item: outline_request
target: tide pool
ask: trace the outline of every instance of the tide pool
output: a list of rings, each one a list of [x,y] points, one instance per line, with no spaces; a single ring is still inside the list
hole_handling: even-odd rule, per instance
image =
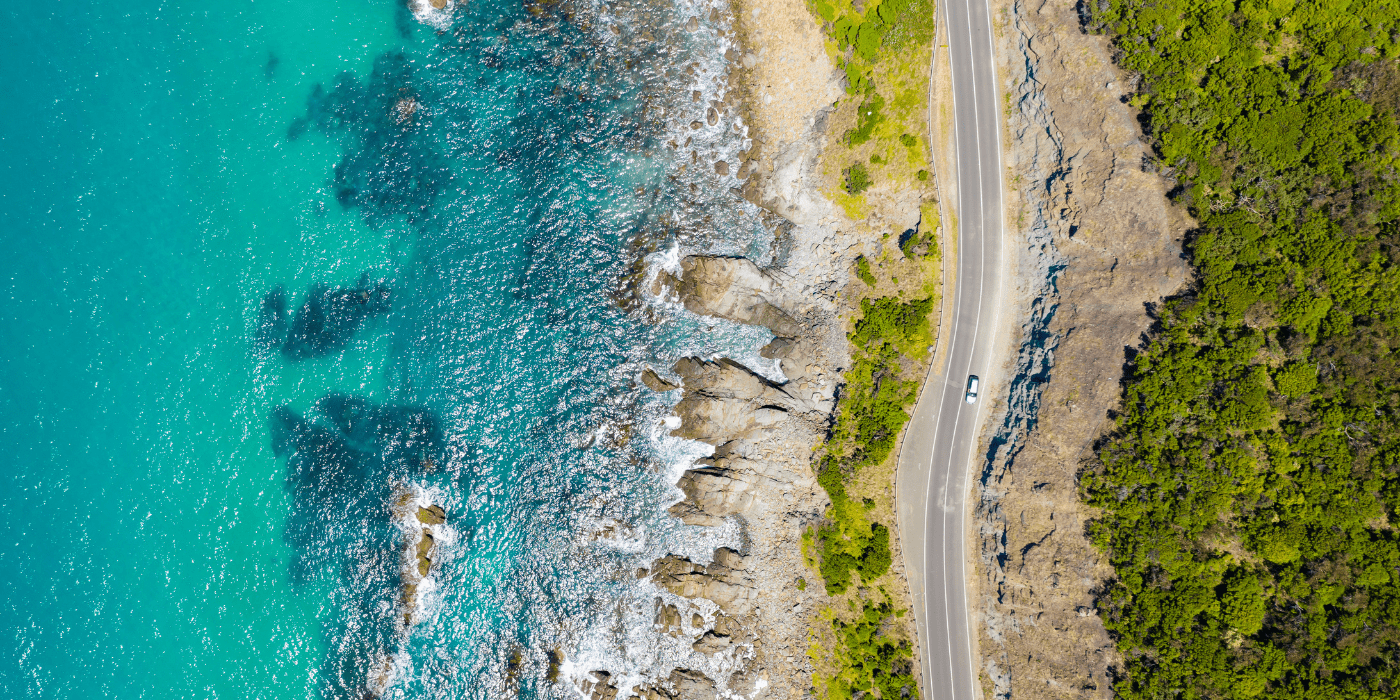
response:
[[[711,24],[692,34],[681,27],[709,5],[469,4],[425,23],[400,4],[362,0],[102,3],[65,1],[5,8],[0,73],[11,106],[1,114],[0,436],[7,458],[0,470],[0,627],[6,647],[0,683],[9,698],[359,698],[376,686],[371,669],[389,659],[384,697],[565,696],[570,673],[604,667],[634,682],[665,673],[677,654],[650,630],[652,594],[631,572],[670,551],[704,558],[734,532],[685,527],[665,515],[677,469],[705,449],[664,436],[668,399],[637,386],[639,371],[688,354],[753,356],[767,332],[699,318],[637,296],[641,259],[694,251],[766,255],[772,238],[720,178],[685,165],[676,125],[691,121],[691,89],[712,89],[724,40]],[[417,621],[399,626],[399,536],[390,520],[390,495],[407,487],[444,507],[451,535],[440,543]],[[744,136],[722,124],[695,134],[707,157],[740,149]]]

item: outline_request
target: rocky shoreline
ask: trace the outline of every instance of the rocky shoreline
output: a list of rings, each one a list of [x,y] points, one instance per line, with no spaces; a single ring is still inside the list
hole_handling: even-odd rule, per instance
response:
[[[671,269],[648,269],[642,297],[682,305],[691,313],[766,327],[775,337],[759,354],[777,362],[785,381],[774,381],[730,358],[685,357],[669,367],[644,368],[637,380],[656,392],[679,392],[670,434],[713,445],[714,453],[683,472],[676,484],[683,496],[668,512],[687,524],[714,527],[731,521],[739,525],[742,547],[717,549],[707,562],[670,554],[636,573],[680,601],[656,599],[654,624],[659,631],[690,639],[697,653],[729,656],[728,675],[712,678],[694,669],[678,668],[667,679],[631,691],[647,699],[810,698],[821,662],[813,627],[841,601],[828,596],[804,546],[804,532],[821,521],[831,502],[814,475],[813,461],[831,429],[844,372],[852,366],[847,333],[860,306],[852,273],[859,258],[875,259],[895,249],[901,233],[920,226],[922,192],[891,183],[871,189],[867,217],[855,221],[828,198],[833,175],[823,170],[822,155],[832,132],[833,102],[846,95],[815,18],[801,0],[734,0],[730,6],[737,49],[727,53],[731,93],[723,99],[737,108],[751,141],[737,170],[743,185],[734,192],[760,208],[777,235],[767,268],[741,257],[689,255]],[[593,700],[612,700],[621,691],[607,674],[595,671],[578,689]],[[896,536],[894,574],[881,585],[901,609],[910,607]]]
[[[1089,514],[1079,505],[1075,477],[1117,398],[1123,353],[1147,328],[1146,306],[1177,290],[1186,278],[1179,243],[1189,224],[1166,203],[1166,181],[1150,170],[1132,109],[1118,100],[1130,79],[1113,66],[1104,40],[1082,33],[1073,1],[993,2],[999,57],[1009,97],[1008,166],[1020,176],[1009,192],[1017,325],[1008,347],[1010,398],[993,419],[987,444],[999,446],[979,477],[974,517],[980,549],[975,612],[981,621],[982,687],[991,698],[1110,697],[1115,651],[1094,610],[1094,593],[1107,567],[1082,533]],[[714,603],[691,611],[657,601],[656,625],[670,633],[693,635],[693,649],[709,654],[748,648],[726,679],[682,669],[640,694],[649,698],[802,697],[813,693],[814,659],[807,654],[818,611],[832,603],[819,586],[802,587],[803,574],[815,577],[803,550],[802,531],[821,519],[830,502],[815,480],[811,462],[829,428],[850,350],[845,336],[853,310],[852,271],[859,257],[882,254],[882,230],[919,226],[919,199],[901,191],[872,192],[869,218],[855,222],[823,193],[831,178],[820,167],[840,80],[822,47],[819,28],[803,3],[780,0],[734,0],[739,52],[728,57],[753,146],[744,158],[742,195],[781,222],[784,251],[768,269],[741,258],[694,256],[652,276],[650,295],[678,301],[693,313],[768,327],[776,337],[760,354],[779,361],[785,382],[773,382],[732,359],[685,358],[668,368],[647,369],[640,380],[655,391],[680,391],[674,434],[714,445],[715,453],[684,472],[677,485],[685,497],[669,511],[687,524],[714,526],[733,519],[741,524],[744,547],[717,550],[710,562],[667,556],[639,574],[682,599]],[[907,583],[897,566],[898,599],[907,600]],[[602,681],[591,690],[594,700],[609,700]]]
[[[820,518],[826,503],[810,467],[814,450],[823,443],[845,359],[841,354],[845,341],[834,299],[807,296],[783,270],[763,270],[747,259],[699,256],[682,259],[678,274],[658,273],[652,292],[681,302],[693,313],[766,326],[777,336],[760,354],[778,361],[787,382],[775,383],[730,358],[685,358],[659,372],[648,369],[641,380],[654,390],[681,392],[673,413],[680,421],[671,434],[713,445],[715,453],[684,472],[677,485],[685,496],[669,512],[689,525],[715,526],[733,518],[740,523],[744,551],[721,547],[706,563],[672,555],[658,560],[641,573],[659,588],[697,604],[685,610],[658,600],[655,624],[668,633],[694,635],[693,649],[706,654],[734,653],[729,650],[747,646],[739,667],[727,678],[708,678],[694,670],[678,670],[664,683],[638,692],[645,697],[678,697],[708,700],[726,692],[753,697],[801,697],[809,691],[812,668],[807,654],[809,618],[819,603],[821,587],[803,585],[802,530]],[[713,613],[702,601],[715,604]]]

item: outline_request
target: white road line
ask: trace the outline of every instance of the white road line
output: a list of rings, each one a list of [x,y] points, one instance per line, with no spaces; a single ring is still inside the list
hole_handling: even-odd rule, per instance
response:
[[[939,425],[935,426],[934,438],[928,463],[929,471],[926,489],[926,501],[924,530],[927,534],[930,507],[932,500],[932,470],[938,446],[938,437],[944,416],[943,412],[948,393],[949,379],[971,373],[977,348],[977,337],[980,330],[980,317],[985,289],[987,233],[986,226],[980,225],[978,290],[973,319],[972,350],[964,366],[966,371],[960,374],[946,373],[939,404]],[[978,208],[976,214],[978,224],[985,224],[985,193],[980,130],[980,107],[977,97],[977,74],[976,43],[973,39],[970,16],[971,12],[970,0],[964,0],[966,14],[965,21],[969,43],[968,57],[971,77],[973,133],[977,156],[974,163],[967,163],[977,174],[976,180]],[[948,519],[945,514],[942,538],[943,599],[945,614],[945,628],[949,669],[949,688],[955,699],[959,689],[955,674],[954,641],[951,628],[953,613],[949,598],[950,585],[947,576],[949,569],[949,536]],[[957,450],[958,438],[962,409],[960,405],[955,413],[950,438],[950,451],[943,490],[945,506],[953,497],[952,481],[954,458],[952,452]],[[960,611],[968,628],[966,640],[970,679],[976,679],[976,665],[973,659],[973,647],[967,605]],[[963,506],[958,510],[956,531],[960,543],[965,537],[965,512],[967,505],[964,498]],[[959,581],[966,596],[966,552],[958,558]],[[955,152],[961,164],[961,139],[957,137],[957,91],[953,90],[955,122]],[[999,194],[1004,194],[1004,183],[1000,183],[1001,171],[1000,134],[997,132],[996,175],[999,181]],[[1001,236],[1004,224],[1002,210],[1004,202],[995,215],[994,235]],[[956,325],[953,325],[949,348],[950,371],[957,346]],[[963,468],[963,477],[970,475],[973,462],[974,449],[968,453]],[[928,588],[926,583],[924,592],[925,614],[928,615]],[[990,15],[988,11],[988,35],[989,47],[993,37],[991,32]],[[998,284],[997,303],[993,308],[999,316],[1000,288]],[[950,48],[954,45],[953,32],[949,31],[948,41]],[[979,405],[973,412],[974,423],[980,410]],[[997,329],[993,328],[992,344],[994,348]],[[959,246],[959,261],[963,261],[962,246]],[[966,279],[966,275],[959,275],[959,282]],[[958,236],[962,240],[966,240],[966,236]],[[950,49],[950,64],[953,53]]]

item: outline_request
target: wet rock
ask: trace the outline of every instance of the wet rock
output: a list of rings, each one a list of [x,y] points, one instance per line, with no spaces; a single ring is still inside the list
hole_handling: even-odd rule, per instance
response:
[[[442,524],[446,522],[446,515],[444,509],[436,505],[430,505],[418,509],[416,517],[421,523],[429,525]]]
[[[558,648],[552,649],[548,652],[548,665],[546,675],[546,681],[551,684],[557,682],[563,661],[563,654]]]
[[[671,555],[656,561],[653,566],[653,582],[677,595],[687,598],[705,598],[717,604],[723,609],[745,610],[754,594],[751,578],[747,574],[747,561],[731,549],[722,548],[715,551],[715,559],[709,567],[691,562],[688,558]]]
[[[580,687],[581,692],[591,700],[615,700],[619,689],[612,683],[611,675],[607,671],[593,671],[591,677],[583,682]]]
[[[641,378],[642,383],[648,388],[656,392],[667,392],[679,388],[679,386],[668,381],[661,377],[652,368],[648,368],[643,371]]]
[[[681,616],[677,608],[674,604],[667,604],[658,608],[657,614],[655,620],[656,625],[663,633],[675,636],[681,632],[682,625]]]
[[[692,644],[692,648],[696,651],[706,654],[714,654],[722,652],[728,649],[731,645],[732,641],[730,637],[718,634],[713,631],[706,631],[701,638]]]
[[[431,560],[429,556],[434,544],[434,538],[429,530],[423,529],[416,549],[417,563],[417,568],[419,576],[427,576],[431,566]]]
[[[698,671],[686,669],[675,669],[666,680],[675,688],[675,697],[681,698],[685,700],[718,700],[717,687],[713,680]]]
[[[410,121],[419,108],[419,104],[416,98],[412,96],[401,98],[395,105],[395,112],[398,123]],[[445,6],[445,0],[439,0],[444,2]]]
[[[792,351],[796,343],[792,338],[777,337],[760,349],[759,356],[769,359],[779,359],[787,357]]]
[[[781,299],[781,287],[772,276],[747,259],[715,256],[688,256],[681,261],[681,273],[678,278],[667,274],[658,275],[658,285],[675,291],[686,308],[694,313],[719,317],[743,323],[766,326],[777,336],[792,337],[802,334],[804,329],[799,322],[775,303]]]
[[[714,166],[716,174],[722,177],[729,175],[730,171],[729,164],[725,161],[717,161]]]

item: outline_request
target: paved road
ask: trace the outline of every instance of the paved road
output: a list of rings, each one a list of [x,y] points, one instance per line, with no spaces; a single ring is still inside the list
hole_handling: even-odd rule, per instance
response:
[[[917,450],[902,462],[916,462],[915,474],[924,473],[922,591],[922,636],[925,646],[925,697],[931,700],[969,700],[982,697],[972,650],[975,632],[971,627],[967,593],[966,515],[971,473],[979,455],[979,432],[988,402],[992,370],[1000,364],[994,356],[1003,271],[1001,255],[1003,224],[1000,93],[993,56],[988,0],[944,0],[954,99],[958,235],[956,279],[953,292],[944,309],[952,314],[951,333],[939,342],[948,344],[942,375],[931,375],[911,426],[907,449]],[[982,376],[981,396],[975,404],[966,404],[964,397],[968,376]]]

